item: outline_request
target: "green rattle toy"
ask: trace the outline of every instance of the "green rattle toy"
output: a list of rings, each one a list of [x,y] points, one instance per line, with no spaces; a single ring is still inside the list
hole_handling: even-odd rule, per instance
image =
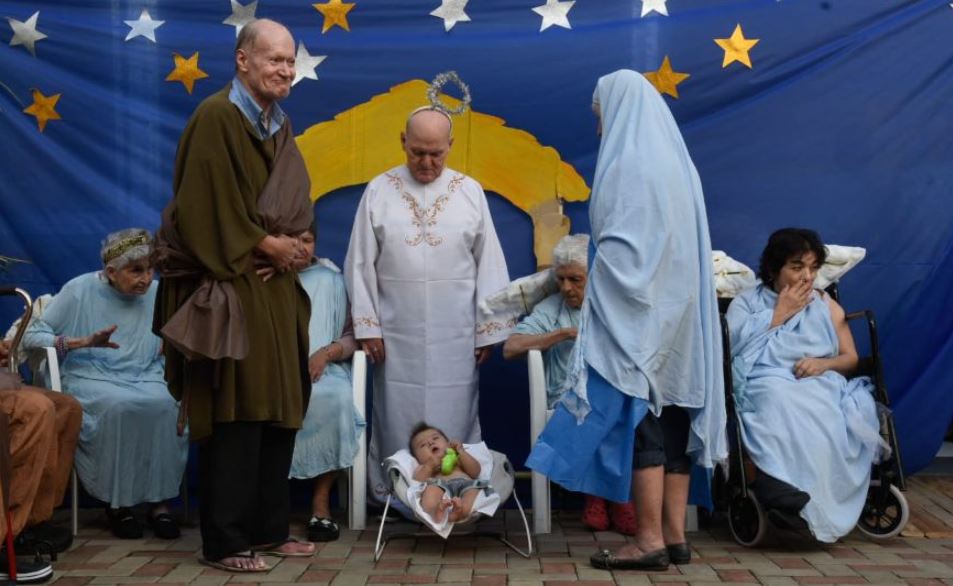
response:
[[[452,448],[447,448],[446,452],[441,461],[441,473],[444,475],[448,475],[452,473],[458,461],[458,453]]]

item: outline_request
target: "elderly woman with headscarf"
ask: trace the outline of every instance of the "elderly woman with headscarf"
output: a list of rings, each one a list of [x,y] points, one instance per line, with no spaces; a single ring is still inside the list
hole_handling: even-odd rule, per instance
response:
[[[598,568],[663,570],[671,563],[689,563],[691,553],[683,535],[692,466],[711,472],[714,464],[727,458],[720,336],[711,262],[711,249],[701,183],[673,116],[654,87],[639,73],[624,69],[599,78],[593,100],[602,136],[589,209],[592,235],[589,278],[565,393],[526,464],[567,488],[623,502],[633,497],[636,515],[635,538],[614,552],[600,551],[589,559]]]
[[[524,356],[529,350],[537,349],[542,351],[546,378],[547,408],[553,409],[563,391],[569,367],[570,356],[576,339],[587,279],[588,264],[587,251],[590,236],[583,234],[564,236],[553,249],[553,265],[550,271],[559,291],[536,303],[528,315],[522,319],[507,339],[503,347],[504,358],[513,359]],[[582,520],[585,525],[596,531],[606,531],[610,526],[610,510],[612,526],[619,532],[630,535],[634,533],[634,513],[631,502],[608,504],[604,498],[585,494]]]
[[[180,535],[178,527],[164,502],[177,495],[188,456],[187,438],[176,434],[178,407],[165,385],[160,340],[151,330],[156,289],[150,258],[153,242],[147,230],[131,228],[108,235],[100,251],[104,269],[81,275],[66,283],[45,310],[41,318],[31,324],[23,341],[26,348],[54,347],[60,359],[64,390],[80,402],[84,413],[75,465],[80,480],[89,494],[106,503],[111,529],[118,538],[141,538],[143,528],[129,507],[142,503],[152,504],[148,521],[158,538],[174,539]]]

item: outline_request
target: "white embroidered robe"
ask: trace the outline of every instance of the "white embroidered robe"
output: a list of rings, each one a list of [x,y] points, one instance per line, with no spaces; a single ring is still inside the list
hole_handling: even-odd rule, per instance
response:
[[[482,440],[478,414],[478,376],[474,355],[475,348],[501,342],[515,323],[478,320],[478,301],[507,285],[509,279],[505,261],[482,188],[476,181],[447,167],[433,183],[421,184],[413,178],[404,164],[375,178],[367,185],[356,214],[345,265],[345,277],[350,296],[355,335],[357,339],[383,337],[386,361],[374,368],[372,421],[368,468],[370,489],[378,499],[387,494],[380,462],[407,445],[413,424],[423,420],[466,444]]]

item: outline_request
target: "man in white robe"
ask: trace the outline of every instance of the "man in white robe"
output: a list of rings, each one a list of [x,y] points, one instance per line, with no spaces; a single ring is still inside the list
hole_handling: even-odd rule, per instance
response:
[[[357,211],[345,264],[345,275],[351,302],[355,336],[375,367],[368,472],[370,489],[377,499],[383,499],[388,489],[380,464],[382,460],[407,446],[411,429],[419,420],[444,430],[449,438],[470,444],[482,440],[478,414],[478,366],[488,358],[493,344],[503,341],[516,322],[482,321],[478,309],[478,301],[505,286],[510,280],[483,189],[475,180],[444,166],[452,143],[452,123],[447,113],[424,107],[411,113],[401,139],[407,162],[374,178],[367,186]]]

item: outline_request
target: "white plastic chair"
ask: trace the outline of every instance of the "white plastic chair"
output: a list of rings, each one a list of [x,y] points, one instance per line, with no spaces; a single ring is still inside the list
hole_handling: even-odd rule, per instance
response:
[[[58,357],[55,348],[51,347],[44,347],[46,355],[47,380],[50,390],[57,392],[63,392]],[[74,466],[71,475],[71,510],[72,516],[71,529],[74,536],[78,535],[79,500],[78,497],[78,479],[76,471]]]
[[[360,439],[359,437],[358,448],[352,466],[348,470],[347,478],[348,488],[348,520],[349,528],[353,530],[363,530],[366,526],[367,457],[366,447],[368,426]],[[366,394],[367,360],[364,351],[356,350],[352,358],[352,386],[354,403],[358,413],[365,422],[366,420],[365,406]],[[339,487],[339,494],[343,496],[344,492]]]
[[[553,412],[547,406],[545,371],[541,351],[535,348],[529,351],[527,357],[529,376],[530,410],[530,442],[531,446],[536,442]],[[534,472],[531,474],[534,534],[547,534],[551,532],[550,484],[548,478],[542,474]]]

